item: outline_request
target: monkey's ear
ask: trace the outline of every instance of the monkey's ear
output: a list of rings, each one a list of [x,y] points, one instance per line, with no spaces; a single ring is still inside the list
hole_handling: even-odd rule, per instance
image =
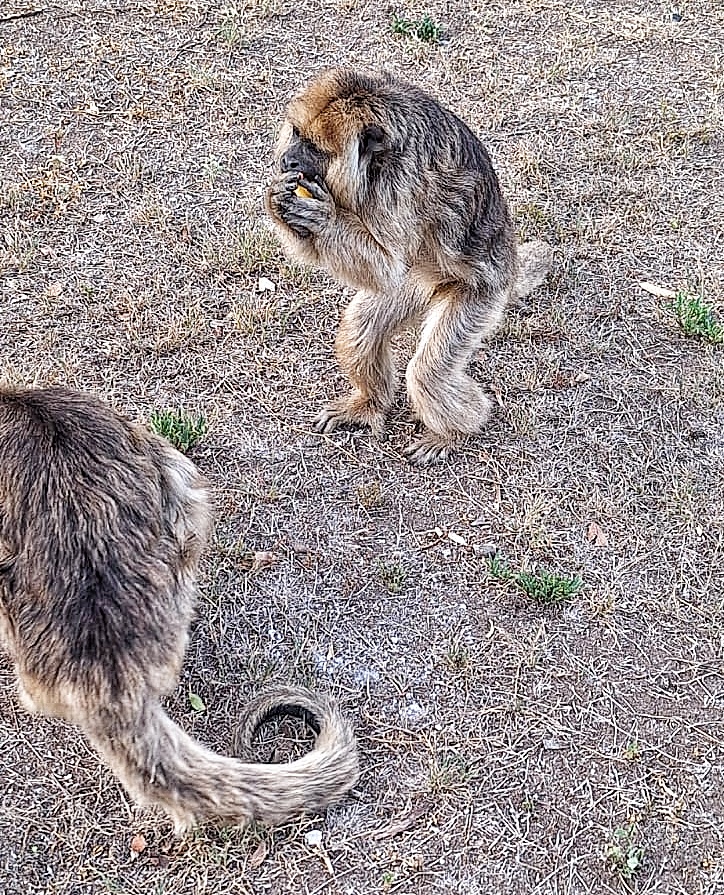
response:
[[[375,124],[366,125],[360,136],[361,156],[382,152],[386,147],[386,135],[382,128]]]

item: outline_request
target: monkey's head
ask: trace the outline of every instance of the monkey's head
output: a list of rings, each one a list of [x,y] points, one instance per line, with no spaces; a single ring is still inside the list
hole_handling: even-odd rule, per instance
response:
[[[346,207],[354,208],[361,201],[370,176],[380,164],[383,156],[393,148],[387,119],[390,111],[389,101],[381,101],[380,91],[387,83],[386,77],[372,78],[346,69],[332,69],[320,75],[290,102],[277,144],[276,159],[281,173],[298,172],[308,180],[325,183],[336,201]]]

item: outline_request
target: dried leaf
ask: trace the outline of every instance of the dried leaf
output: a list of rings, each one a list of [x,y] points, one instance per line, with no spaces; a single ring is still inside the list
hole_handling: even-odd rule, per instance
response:
[[[268,845],[266,840],[261,840],[256,848],[249,858],[248,863],[250,868],[255,869],[261,865],[267,856],[269,851]]]
[[[193,710],[199,712],[204,712],[206,708],[204,703],[200,696],[190,691],[188,695],[189,699],[189,702]]]
[[[255,551],[254,556],[250,570],[252,572],[257,572],[273,565],[276,561],[277,557],[272,551]]]
[[[503,398],[501,390],[494,384],[490,384],[490,388],[492,392],[499,407],[503,409],[505,408],[505,404]]]
[[[308,831],[305,835],[305,840],[306,844],[310,847],[317,847],[321,846],[322,842],[322,831],[315,829]]]
[[[59,297],[63,291],[63,287],[61,283],[56,282],[49,285],[47,289],[47,295],[50,297]]]
[[[144,851],[147,845],[145,838],[142,834],[137,834],[132,837],[130,845],[130,850],[133,855],[137,855]]]
[[[430,805],[421,804],[412,808],[407,815],[402,817],[380,829],[377,830],[372,833],[372,839],[382,839],[391,838],[412,828],[420,818],[424,816],[429,810]]]
[[[664,298],[673,298],[676,296],[676,292],[670,289],[648,282],[640,282],[639,287],[643,290],[657,297]]]
[[[453,532],[448,532],[448,539],[454,543],[461,546],[468,546],[467,541],[461,536]]]
[[[597,522],[591,521],[588,526],[586,536],[588,541],[596,546],[603,547],[608,546],[609,542],[606,534]]]

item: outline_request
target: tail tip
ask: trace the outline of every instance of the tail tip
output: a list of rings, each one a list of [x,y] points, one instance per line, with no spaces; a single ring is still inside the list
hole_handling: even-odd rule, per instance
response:
[[[519,271],[514,290],[515,297],[522,298],[542,284],[552,269],[553,263],[553,246],[542,240],[531,240],[519,245],[518,250],[518,257]]]

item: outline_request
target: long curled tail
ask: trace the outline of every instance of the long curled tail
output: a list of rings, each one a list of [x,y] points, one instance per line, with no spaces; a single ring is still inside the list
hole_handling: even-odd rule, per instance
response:
[[[340,713],[334,701],[328,696],[320,695],[301,687],[278,686],[257,694],[245,707],[236,727],[233,744],[235,755],[246,760],[251,759],[254,753],[253,738],[262,725],[275,718],[282,716],[293,716],[301,719],[315,732],[317,745],[331,739],[352,738],[351,727]]]
[[[289,764],[265,764],[248,762],[217,754],[202,746],[169,718],[155,699],[143,701],[133,716],[106,708],[86,731],[91,741],[132,796],[141,804],[154,804],[163,808],[173,821],[177,835],[206,819],[229,825],[243,825],[255,820],[271,823],[283,822],[306,812],[319,810],[340,799],[358,781],[359,769],[355,739],[350,726],[330,698],[317,696],[303,689],[282,688],[263,694],[252,701],[242,718],[238,742],[247,751],[254,733],[267,718],[286,712],[308,714],[318,731],[314,749]]]
[[[533,240],[518,245],[518,273],[513,289],[513,299],[522,299],[536,288],[542,284],[552,267],[553,249],[548,243],[540,240]]]

